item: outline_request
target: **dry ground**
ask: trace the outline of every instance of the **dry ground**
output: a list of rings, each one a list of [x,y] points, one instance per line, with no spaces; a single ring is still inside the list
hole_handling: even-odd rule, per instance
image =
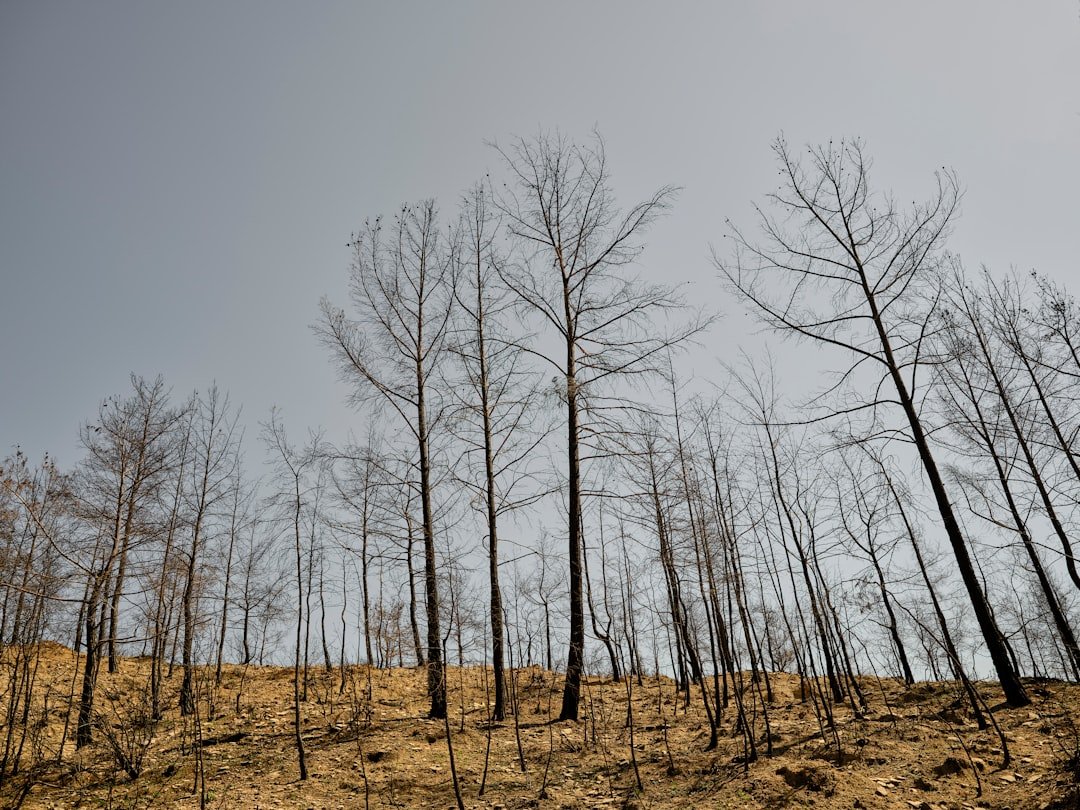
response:
[[[741,737],[734,734],[734,703],[724,712],[719,749],[706,753],[707,734],[698,694],[687,709],[666,677],[632,684],[635,756],[644,790],[637,790],[627,724],[627,685],[590,677],[584,689],[585,720],[575,723],[548,723],[559,707],[560,679],[534,667],[517,671],[520,736],[526,768],[522,773],[513,718],[488,728],[483,669],[450,669],[451,737],[465,806],[497,808],[663,808],[708,807],[769,808],[795,806],[862,808],[1080,808],[1076,793],[1080,772],[1080,686],[1030,682],[1033,706],[995,711],[1013,758],[1003,769],[1001,743],[993,731],[981,732],[956,702],[952,684],[923,683],[906,690],[894,682],[867,678],[862,684],[872,706],[862,719],[838,708],[837,728],[842,754],[823,743],[812,702],[799,700],[799,679],[786,673],[772,676],[775,695],[769,710],[774,752],[744,766]],[[22,806],[41,808],[196,808],[195,775],[200,751],[206,784],[206,806],[213,808],[284,808],[455,807],[444,724],[426,719],[423,671],[350,669],[342,692],[340,673],[313,669],[303,725],[311,776],[299,781],[293,738],[291,669],[227,667],[220,688],[203,681],[200,728],[172,708],[152,732],[123,733],[145,704],[146,662],[132,658],[114,675],[102,673],[100,691],[105,726],[92,747],[76,754],[66,742],[65,763],[44,768]],[[51,685],[49,725],[40,739],[41,751],[55,755],[64,726],[67,690],[76,660],[70,651],[50,646],[38,676],[42,687]],[[119,767],[109,736],[129,754],[147,743],[142,773],[133,781]],[[15,805],[17,778],[0,790],[0,803]],[[479,795],[490,731],[490,751],[486,790]],[[179,684],[178,670],[168,684],[171,707]],[[994,701],[998,692],[984,684],[987,699]],[[198,733],[204,744],[192,750]]]

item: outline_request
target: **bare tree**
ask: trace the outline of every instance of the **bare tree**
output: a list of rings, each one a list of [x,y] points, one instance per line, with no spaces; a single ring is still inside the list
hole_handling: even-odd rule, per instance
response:
[[[274,533],[268,530],[267,521],[259,519],[250,522],[241,538],[242,546],[239,556],[240,572],[239,594],[236,598],[240,612],[240,638],[238,642],[240,660],[245,666],[257,659],[257,650],[260,643],[258,633],[258,617],[262,612],[277,613],[276,606],[281,592],[280,583],[269,581],[267,575],[271,569],[270,561],[275,539]]]
[[[946,382],[941,391],[952,426],[970,452],[973,447],[977,462],[990,461],[992,473],[990,477],[997,487],[984,488],[979,463],[964,480],[985,508],[972,507],[974,512],[994,526],[1013,532],[1019,537],[1061,641],[1067,652],[1074,677],[1080,674],[1080,649],[1063,606],[1034,542],[1019,490],[1025,483],[1017,481],[1017,459],[1023,459],[1024,470],[1064,551],[1066,567],[1074,583],[1079,583],[1071,543],[1036,454],[1031,417],[1022,412],[1034,410],[1023,403],[1035,404],[1029,388],[1036,387],[1022,369],[1009,368],[1006,351],[994,337],[986,300],[967,285],[958,269],[951,285],[944,338],[947,361],[939,366],[939,376]],[[991,293],[998,293],[988,276],[983,278]],[[1002,504],[990,492],[999,491]],[[992,303],[1003,304],[997,296]]]
[[[375,436],[371,435],[364,447],[346,450],[340,464],[332,468],[333,479],[338,500],[346,515],[335,528],[356,539],[357,545],[350,550],[359,557],[360,619],[366,663],[369,667],[374,665],[372,642],[370,584],[369,570],[374,550],[374,541],[377,531],[377,514],[380,507],[380,489],[385,487],[385,462],[381,459]]]
[[[283,486],[278,499],[292,534],[297,593],[293,685],[294,729],[300,779],[307,780],[308,774],[302,731],[301,698],[301,672],[302,638],[306,612],[305,587],[303,568],[304,553],[302,539],[306,511],[310,511],[311,506],[307,501],[310,495],[311,483],[308,479],[309,473],[319,460],[318,437],[313,435],[309,444],[298,450],[289,444],[285,429],[275,410],[263,428],[263,440],[273,454],[279,477]]]
[[[855,381],[874,394],[853,406],[826,412],[877,416],[892,405],[903,413],[903,428],[894,430],[915,446],[985,643],[1009,704],[1026,705],[1029,701],[988,602],[943,479],[921,414],[917,372],[924,366],[923,345],[939,296],[934,284],[941,268],[944,244],[960,198],[959,182],[951,172],[939,172],[935,191],[928,202],[902,212],[888,197],[873,193],[869,184],[869,164],[858,141],[809,148],[805,162],[796,159],[782,138],[773,145],[780,167],[781,187],[769,197],[769,209],[758,208],[763,238],[759,244],[751,241],[736,227],[732,233],[735,249],[732,259],[715,261],[730,286],[770,326],[785,333],[841,350],[852,361],[833,390]],[[862,379],[863,369],[876,377]]]
[[[215,684],[220,685],[227,637],[229,626],[229,611],[233,597],[232,588],[232,572],[238,543],[242,535],[251,529],[253,518],[250,513],[255,489],[243,485],[241,464],[238,462],[235,468],[231,494],[231,505],[229,511],[223,580],[221,615],[215,669]]]
[[[197,400],[192,439],[194,456],[188,495],[188,503],[191,538],[184,560],[185,568],[182,601],[182,652],[183,674],[180,692],[180,709],[184,716],[196,711],[194,645],[198,627],[198,602],[205,580],[199,566],[219,505],[228,495],[235,480],[234,470],[238,462],[236,425],[240,413],[232,413],[227,396],[214,383],[205,395]]]
[[[899,539],[889,535],[891,511],[891,505],[884,489],[874,476],[868,475],[858,462],[847,455],[841,455],[843,471],[835,476],[836,500],[836,512],[839,518],[842,541],[870,563],[873,574],[873,583],[886,617],[884,625],[888,632],[905,684],[912,685],[915,679],[902,637],[892,594],[887,579],[889,559]]]
[[[994,366],[991,374],[1001,407],[1013,430],[1044,512],[1061,544],[1067,572],[1074,585],[1080,590],[1080,575],[1076,567],[1076,557],[1051,491],[1063,492],[1066,502],[1077,503],[1077,488],[1080,483],[1080,462],[1074,445],[1080,414],[1077,408],[1077,379],[1062,369],[1061,349],[1043,340],[1042,324],[1032,323],[1019,286],[1009,278],[998,282],[985,270],[981,275],[983,293],[977,293],[987,324],[979,328],[978,311],[965,308],[964,312],[976,315],[972,331],[978,345],[993,354]],[[1007,373],[996,373],[1003,362],[997,351],[1000,346],[1012,357],[1015,370],[1017,397],[1010,395]],[[1051,470],[1056,461],[1065,475],[1054,477]],[[1022,406],[1026,399],[1032,400],[1032,408]],[[1062,312],[1066,311],[1067,303],[1061,302]]]
[[[451,429],[464,446],[458,480],[481,506],[487,534],[494,706],[491,719],[504,720],[506,695],[504,668],[503,602],[499,576],[499,518],[507,513],[534,502],[543,495],[525,467],[530,455],[547,433],[532,422],[537,416],[534,374],[524,366],[519,337],[510,337],[505,322],[513,299],[506,288],[498,285],[498,270],[503,262],[494,244],[498,223],[491,215],[489,193],[480,185],[467,196],[462,216],[462,264],[456,297],[460,323],[452,346],[464,386],[451,379],[447,384],[451,390],[460,390]]]
[[[354,238],[351,290],[357,320],[351,319],[324,299],[317,331],[338,362],[344,377],[357,383],[356,398],[360,401],[381,400],[399,419],[399,423],[414,439],[419,462],[427,625],[427,661],[431,717],[442,718],[447,710],[439,625],[439,603],[433,502],[432,439],[442,412],[436,402],[431,380],[445,349],[451,321],[454,280],[454,245],[440,232],[435,204],[430,201],[404,208],[397,216],[390,240],[384,238],[381,220],[366,224],[363,232]]]
[[[192,442],[195,413],[193,398],[185,404],[182,417],[176,428],[176,449],[175,476],[163,498],[164,517],[161,532],[161,548],[151,585],[154,603],[149,620],[151,640],[150,683],[151,716],[155,721],[162,718],[161,696],[164,664],[170,636],[171,616],[174,608],[178,563],[176,548],[182,529],[184,498],[189,463],[194,463]]]
[[[119,400],[113,400],[114,408],[111,421],[115,421],[117,408],[121,408],[125,419],[129,421],[127,440],[134,446],[134,456],[128,492],[123,536],[112,586],[108,634],[108,668],[111,673],[117,672],[117,638],[120,607],[131,547],[137,533],[145,534],[147,530],[145,516],[140,514],[154,498],[164,478],[170,471],[174,458],[170,439],[180,414],[168,407],[168,397],[163,378],[159,376],[150,382],[132,374],[133,396],[121,406]]]
[[[73,494],[70,476],[62,474],[48,456],[33,468],[19,449],[0,463],[0,616],[0,728],[0,787],[19,772],[25,763],[32,774],[44,756],[40,739],[49,722],[48,695],[42,700],[39,680],[44,640],[50,630],[51,621],[59,612],[64,587],[68,584],[71,567],[65,562],[60,537],[69,529]]]
[[[145,512],[172,460],[169,437],[177,416],[168,408],[166,390],[160,377],[150,384],[135,376],[131,377],[135,393],[129,398],[112,397],[101,404],[97,422],[85,425],[80,434],[87,456],[82,467],[79,511],[90,537],[91,560],[85,565],[88,577],[81,621],[85,623],[85,659],[76,745],[85,746],[91,739],[95,687],[101,657],[108,649],[111,669],[116,669],[115,645],[121,599],[129,554],[136,535],[144,532]]]
[[[582,473],[583,452],[596,447],[617,418],[603,396],[618,380],[657,372],[666,358],[666,350],[698,332],[705,325],[700,319],[662,335],[661,319],[684,305],[668,288],[643,284],[626,270],[642,252],[641,237],[652,221],[667,209],[676,190],[667,186],[622,213],[613,198],[602,140],[583,147],[558,136],[541,136],[500,151],[514,180],[497,200],[518,258],[500,271],[500,279],[513,291],[525,311],[532,313],[554,339],[549,349],[529,349],[558,375],[557,388],[565,406],[567,438],[567,518],[570,607],[570,632],[564,691],[559,719],[578,719],[584,656]]]

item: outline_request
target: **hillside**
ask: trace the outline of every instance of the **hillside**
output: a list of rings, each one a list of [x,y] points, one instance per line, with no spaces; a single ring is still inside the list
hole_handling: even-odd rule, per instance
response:
[[[949,683],[923,683],[906,690],[893,681],[868,678],[862,684],[870,708],[858,719],[848,708],[836,707],[837,747],[824,745],[811,701],[799,700],[800,680],[789,674],[772,675],[773,700],[768,707],[774,754],[743,765],[742,735],[734,734],[734,701],[724,712],[719,747],[707,753],[707,726],[696,689],[687,709],[668,678],[649,678],[629,684],[633,721],[633,749],[643,790],[637,790],[627,724],[628,685],[590,677],[585,687],[586,718],[577,723],[548,723],[558,704],[559,677],[532,667],[516,671],[521,746],[526,770],[521,770],[514,720],[487,725],[483,669],[450,669],[451,738],[465,806],[495,808],[637,808],[817,806],[859,808],[1065,808],[1078,806],[1080,686],[1049,682],[1028,682],[1035,703],[1022,709],[997,708],[994,715],[1005,733],[1012,762],[1002,768],[1003,750],[994,730],[980,731],[955,701],[956,691]],[[145,661],[128,658],[114,676],[102,671],[99,695],[103,721],[92,746],[77,753],[69,740],[62,764],[50,763],[35,771],[29,791],[20,797],[28,773],[9,779],[0,796],[6,806],[37,808],[198,808],[200,798],[193,788],[201,754],[208,808],[454,807],[444,723],[425,719],[423,671],[349,669],[343,689],[339,672],[312,668],[303,726],[311,776],[299,782],[293,737],[291,669],[226,666],[220,687],[212,687],[212,673],[202,680],[199,724],[172,708],[155,728],[140,724],[147,674]],[[49,694],[48,727],[40,727],[39,751],[55,761],[76,657],[61,647],[43,652],[38,694]],[[145,749],[141,775],[132,780],[119,765],[118,751],[131,762]],[[176,670],[166,686],[174,698],[181,678]],[[478,797],[490,735],[486,789]]]

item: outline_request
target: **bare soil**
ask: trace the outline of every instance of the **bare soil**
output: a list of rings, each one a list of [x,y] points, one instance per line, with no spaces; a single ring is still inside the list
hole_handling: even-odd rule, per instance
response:
[[[1080,686],[1051,682],[1027,682],[1034,704],[1020,709],[994,707],[1012,759],[1008,765],[996,731],[979,731],[952,683],[921,683],[909,688],[891,680],[863,679],[869,708],[858,717],[848,706],[835,707],[835,733],[820,726],[813,704],[796,675],[770,675],[774,695],[768,709],[773,755],[767,756],[760,705],[755,713],[759,758],[747,763],[734,701],[723,711],[719,746],[707,752],[708,728],[696,686],[688,707],[669,678],[645,678],[640,684],[588,678],[583,691],[583,720],[551,723],[559,708],[561,677],[532,667],[515,672],[519,717],[490,725],[483,668],[449,669],[450,735],[465,806],[472,808],[772,808],[794,806],[971,810],[977,807],[1050,810],[1080,807]],[[302,726],[311,778],[299,781],[292,714],[292,669],[228,666],[218,687],[210,670],[200,677],[200,719],[182,718],[176,708],[180,669],[167,682],[168,711],[158,725],[144,724],[148,664],[127,658],[117,674],[100,674],[101,723],[92,746],[76,753],[69,738],[62,763],[49,763],[33,772],[33,787],[20,798],[25,773],[0,788],[0,802],[32,808],[198,808],[197,767],[205,773],[205,806],[215,808],[274,808],[455,807],[445,723],[425,718],[425,679],[423,670],[349,668],[345,675],[312,667]],[[39,670],[39,691],[49,690],[49,720],[37,743],[45,758],[55,760],[68,713],[67,695],[79,659],[68,650],[50,646]],[[121,765],[142,753],[141,774],[133,780]],[[991,703],[1001,698],[991,684],[980,685]],[[628,696],[633,715],[633,748],[627,723]]]

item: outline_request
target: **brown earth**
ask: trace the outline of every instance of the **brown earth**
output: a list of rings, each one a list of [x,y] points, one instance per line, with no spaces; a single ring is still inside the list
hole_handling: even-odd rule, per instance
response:
[[[627,685],[590,677],[583,690],[584,719],[576,723],[549,723],[559,706],[561,679],[534,667],[516,671],[519,730],[526,771],[521,768],[513,718],[489,726],[482,668],[450,669],[451,739],[465,806],[472,808],[771,808],[793,806],[860,808],[997,808],[1059,810],[1080,806],[1080,686],[1049,682],[1027,683],[1035,703],[1022,709],[994,707],[1012,759],[1006,768],[1000,739],[994,730],[980,731],[958,700],[952,683],[922,683],[908,689],[891,680],[866,679],[861,683],[870,705],[861,718],[839,706],[826,744],[811,700],[802,701],[799,678],[784,673],[771,676],[775,699],[767,706],[774,754],[767,756],[762,738],[758,760],[745,765],[734,700],[723,713],[719,747],[707,752],[708,730],[696,688],[688,709],[668,678],[630,683],[634,750],[627,725]],[[102,672],[100,684],[101,727],[92,746],[76,754],[72,741],[65,742],[64,763],[40,767],[22,806],[33,808],[197,808],[196,773],[201,758],[208,808],[455,807],[444,722],[425,719],[424,672],[412,669],[350,669],[342,691],[340,673],[312,668],[303,726],[311,778],[299,781],[293,734],[291,668],[226,667],[221,685],[214,688],[211,672],[201,679],[201,717],[198,726],[175,709],[180,672],[168,681],[169,712],[156,727],[136,723],[146,705],[147,663],[129,658],[115,675]],[[49,726],[40,728],[39,751],[53,761],[60,744],[76,656],[60,647],[47,649],[39,673],[39,692],[49,691]],[[0,801],[14,807],[25,772],[0,788]],[[145,750],[141,774],[133,780],[118,763]],[[490,751],[485,791],[479,796],[489,738]],[[755,727],[763,738],[763,719],[759,705]],[[986,698],[993,701],[999,692],[984,683]],[[643,790],[636,788],[635,759]]]

